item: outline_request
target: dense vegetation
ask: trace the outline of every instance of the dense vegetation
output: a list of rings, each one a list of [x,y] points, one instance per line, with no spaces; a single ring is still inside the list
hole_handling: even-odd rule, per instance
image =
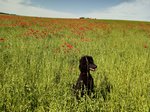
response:
[[[29,111],[42,112],[46,111],[55,112],[100,112],[98,111],[107,112],[150,112],[150,23],[146,22],[120,21],[84,19],[59,19],[41,18],[25,17],[9,15],[0,15],[0,111],[5,112],[19,112]],[[96,95],[96,98],[92,99],[88,98],[83,98],[79,101],[76,100],[72,92],[72,86],[76,81],[79,75],[79,71],[78,66],[80,57],[84,55],[90,55],[94,57],[95,63],[98,66],[97,71],[91,73],[94,79]],[[109,95],[107,100],[105,102],[100,92],[105,78],[106,76],[113,87],[113,89]]]

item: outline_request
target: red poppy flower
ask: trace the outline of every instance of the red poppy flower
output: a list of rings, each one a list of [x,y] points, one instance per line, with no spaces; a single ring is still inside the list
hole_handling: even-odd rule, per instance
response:
[[[73,47],[71,44],[67,43],[64,44],[70,49],[74,48]]]
[[[145,43],[144,48],[148,48],[148,47]]]
[[[0,42],[4,42],[6,40],[4,38],[0,38]]]

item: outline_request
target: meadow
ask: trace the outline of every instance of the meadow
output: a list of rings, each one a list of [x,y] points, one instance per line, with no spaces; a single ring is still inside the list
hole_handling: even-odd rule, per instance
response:
[[[5,15],[1,14],[0,17],[0,111],[3,112],[150,112],[150,23],[148,22],[106,20],[86,19],[67,19],[45,18],[27,17],[11,15]],[[93,56],[95,63],[98,67],[96,71],[91,73],[94,79],[96,95],[96,98],[91,99],[87,97],[85,101],[84,97],[78,102],[72,92],[72,85],[75,84],[80,72],[78,67],[80,57],[84,55],[89,55]],[[107,77],[109,82],[112,84],[113,88],[107,101],[104,101],[100,91],[104,77]]]

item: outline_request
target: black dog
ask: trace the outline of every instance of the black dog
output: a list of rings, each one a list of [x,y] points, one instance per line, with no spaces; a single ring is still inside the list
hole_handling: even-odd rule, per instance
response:
[[[94,92],[94,82],[92,77],[90,73],[90,69],[92,71],[96,71],[94,70],[98,67],[94,64],[93,58],[90,56],[85,56],[81,57],[81,58],[79,62],[80,62],[79,68],[81,72],[76,84],[75,86],[74,84],[74,91],[76,95],[76,97],[78,100],[81,96],[82,98],[84,94],[86,94],[90,96],[92,95],[90,94]]]

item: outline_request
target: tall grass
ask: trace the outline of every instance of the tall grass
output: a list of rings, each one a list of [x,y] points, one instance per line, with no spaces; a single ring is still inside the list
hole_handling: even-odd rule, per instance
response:
[[[5,38],[4,42],[0,42],[0,111],[5,112],[18,112],[29,111],[42,112],[46,111],[55,112],[102,112],[150,112],[150,34],[150,24],[148,23],[107,21],[93,20],[89,20],[82,26],[86,27],[89,22],[95,25],[93,29],[85,32],[81,35],[77,35],[71,32],[70,27],[64,25],[77,25],[84,20],[73,20],[79,23],[74,23],[70,20],[55,20],[61,22],[53,26],[53,28],[63,26],[63,28],[55,33],[49,33],[44,37],[37,35],[38,38],[32,35],[23,35],[30,28],[41,30],[44,28],[37,25],[8,27],[6,26],[0,27],[0,37]],[[72,86],[76,81],[79,75],[78,65],[78,61],[82,55],[92,55],[98,67],[96,72],[91,72],[94,79],[96,95],[96,98],[92,99],[88,98],[83,98],[79,101],[76,100],[72,91]],[[113,87],[112,91],[109,95],[109,100],[104,101],[100,91],[101,89],[101,83],[104,79],[106,76]],[[103,24],[110,27],[107,28],[96,27]],[[48,23],[49,19],[38,19]],[[73,47],[67,47],[67,44],[71,45]],[[55,29],[52,29],[47,32],[50,32]],[[141,24],[146,26],[140,27]],[[30,20],[30,18],[26,18],[26,20]],[[126,27],[129,25],[130,28]],[[68,21],[64,24],[62,23]]]

